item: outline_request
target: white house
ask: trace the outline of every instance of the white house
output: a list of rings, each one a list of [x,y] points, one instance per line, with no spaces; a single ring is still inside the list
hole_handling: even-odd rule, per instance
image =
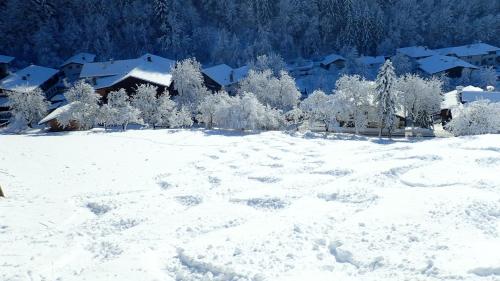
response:
[[[477,67],[467,62],[455,57],[439,55],[435,55],[417,61],[420,70],[429,75],[441,75],[446,74],[448,77],[455,78],[461,77],[463,69],[477,69]]]
[[[338,69],[344,68],[345,66],[346,59],[342,56],[337,54],[331,54],[327,56],[320,62],[320,66],[328,70],[330,70],[332,66],[334,66]]]
[[[62,72],[69,82],[73,82],[79,79],[82,68],[85,63],[90,63],[95,61],[96,55],[89,53],[78,53],[65,61],[60,67],[61,72]]]
[[[249,66],[243,66],[239,68],[234,69],[229,66],[225,64],[220,64],[214,66],[203,69],[202,72],[204,79],[205,84],[207,88],[214,92],[223,89],[230,93],[234,93],[236,89],[238,83],[242,80],[247,77],[249,70]]]
[[[362,56],[357,59],[358,64],[368,68],[377,69],[382,65],[384,64],[386,59],[385,58],[384,56]]]
[[[50,98],[59,79],[59,70],[35,65],[31,65],[27,67],[9,75],[1,80],[0,81],[0,124],[9,120],[10,116],[10,108],[7,94],[12,91],[31,91],[38,88],[44,91],[48,98]]]
[[[125,89],[128,93],[132,93],[138,84],[149,84],[158,87],[158,92],[162,93],[172,85],[172,77],[171,70],[175,65],[175,61],[154,55],[150,54],[147,54],[135,59],[88,63],[84,64],[80,76],[81,79],[85,79],[91,83],[99,94],[105,97],[109,92],[118,90],[121,88]]]
[[[476,66],[488,66],[497,64],[498,53],[500,50],[500,48],[484,43],[476,43],[472,44],[454,47],[438,49],[434,50],[439,54],[447,56],[453,56],[459,58],[472,64]]]
[[[421,59],[436,55],[439,54],[434,51],[423,46],[413,46],[409,47],[406,47],[397,49],[395,53],[403,55],[407,57],[408,57],[410,61],[414,62],[420,59]]]

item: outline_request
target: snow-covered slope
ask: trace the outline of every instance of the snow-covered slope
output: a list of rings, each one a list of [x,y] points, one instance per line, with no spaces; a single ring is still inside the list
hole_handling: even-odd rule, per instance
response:
[[[384,141],[340,135],[325,137],[310,134],[293,136],[278,132],[244,135],[238,133],[195,131],[148,130],[110,133],[100,131],[26,136],[0,135],[0,184],[8,197],[0,200],[0,280],[261,280],[500,280],[500,136],[491,135],[465,138]]]

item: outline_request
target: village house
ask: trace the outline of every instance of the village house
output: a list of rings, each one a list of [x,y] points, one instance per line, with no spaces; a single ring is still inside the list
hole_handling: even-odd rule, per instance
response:
[[[94,62],[96,55],[88,53],[78,53],[65,61],[60,67],[61,72],[67,80],[70,83],[74,82],[79,79],[82,68],[85,63],[90,63]]]
[[[175,61],[154,55],[150,54],[146,54],[136,59],[120,60],[113,61],[88,63],[84,64],[80,74],[80,78],[85,80],[92,84],[96,91],[105,99],[110,92],[118,90],[122,88],[126,90],[128,94],[133,94],[138,84],[149,84],[158,87],[158,95],[166,91],[164,90],[172,90],[172,76],[171,71],[175,65]]]
[[[2,55],[0,55],[0,79],[2,79],[9,75],[9,65],[14,59],[14,57]]]
[[[320,66],[325,69],[328,70],[333,69],[331,68],[341,69],[345,67],[346,60],[344,57],[337,54],[331,54],[327,56],[320,62]]]
[[[71,121],[69,125],[65,127],[61,126],[58,119],[61,115],[69,110],[73,107],[74,103],[69,103],[71,104],[65,104],[59,107],[54,109],[45,117],[41,120],[40,120],[38,124],[41,125],[47,125],[50,131],[69,131],[78,130],[80,127],[76,121]]]
[[[204,79],[205,86],[213,92],[224,90],[231,94],[235,94],[237,89],[238,83],[248,76],[249,68],[250,67],[246,66],[234,69],[229,66],[225,64],[220,64],[210,67],[206,68],[202,70],[202,74]]]
[[[451,56],[459,58],[463,60],[476,66],[493,66],[497,63],[498,57],[498,53],[500,50],[500,48],[484,43],[476,43],[472,44],[454,47],[437,49],[435,51],[440,54],[446,56]]]
[[[441,105],[441,116],[443,123],[443,125],[449,122],[453,117],[455,111],[460,108],[465,104],[476,101],[485,100],[491,102],[500,102],[500,92],[492,90],[490,91],[485,91],[481,88],[473,86],[469,86],[465,87],[459,85],[455,90],[445,93]]]
[[[397,48],[396,53],[404,56],[408,58],[411,62],[415,63],[418,60],[432,56],[437,55],[438,53],[425,47],[421,46],[410,46],[412,47]]]
[[[54,95],[60,77],[59,70],[35,65],[31,65],[27,67],[9,75],[1,80],[0,81],[0,124],[5,124],[11,117],[8,97],[8,93],[14,91],[31,91],[37,89],[42,89],[49,100]]]
[[[362,56],[357,59],[357,63],[362,66],[371,69],[377,69],[385,63],[386,59],[386,57],[384,56]]]
[[[428,75],[434,75],[438,76],[442,75],[446,75],[451,78],[458,78],[462,76],[463,69],[467,69],[474,70],[479,68],[471,64],[456,57],[437,55],[433,56],[418,60],[417,62],[421,71]]]

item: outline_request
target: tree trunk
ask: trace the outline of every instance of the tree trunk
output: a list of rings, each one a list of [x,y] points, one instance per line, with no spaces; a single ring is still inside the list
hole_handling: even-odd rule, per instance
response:
[[[3,192],[1,186],[0,187],[0,197],[5,197],[4,193]]]

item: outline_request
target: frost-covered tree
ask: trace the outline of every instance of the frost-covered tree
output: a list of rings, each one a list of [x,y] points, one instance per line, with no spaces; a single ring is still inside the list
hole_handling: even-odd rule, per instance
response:
[[[286,69],[286,64],[283,59],[279,54],[273,53],[268,54],[270,55],[262,55],[258,56],[255,60],[252,60],[249,64],[250,69],[258,72],[262,72],[266,70],[270,69],[275,77],[279,77],[281,72]]]
[[[23,128],[27,126],[31,128],[41,120],[47,114],[48,106],[51,104],[46,100],[44,92],[37,88],[32,90],[28,90],[23,88],[18,88],[13,91],[8,93],[8,98],[10,106],[10,110],[12,115],[11,126],[14,126]]]
[[[395,86],[396,80],[396,76],[391,61],[387,60],[381,68],[377,76],[376,82],[375,99],[377,110],[379,125],[379,137],[381,137],[383,129],[387,129],[389,137],[392,137],[392,133],[396,126],[396,90]]]
[[[292,128],[299,131],[299,127],[304,120],[305,118],[305,113],[299,108],[301,107],[296,107],[291,110],[285,113],[284,116],[285,125],[289,128]]]
[[[117,91],[113,91],[108,94],[108,105],[111,110],[110,115],[112,117],[108,123],[110,125],[114,125],[121,126],[124,131],[127,129],[128,124],[133,123],[137,123],[141,122],[139,115],[140,115],[140,111],[136,108],[131,105],[129,99],[128,95],[124,89],[120,89]]]
[[[367,127],[369,119],[369,114],[373,102],[375,86],[372,82],[367,81],[358,75],[351,75],[353,76],[344,75],[337,81],[335,99],[340,110],[341,119],[348,124],[352,122],[354,126],[356,134]]]
[[[304,100],[300,103],[300,108],[305,114],[308,119],[310,127],[314,127],[317,122],[324,126],[327,132],[331,130],[334,127],[338,126],[338,122],[337,117],[339,109],[336,103],[333,95],[327,95],[322,91],[316,90]]]
[[[282,123],[281,111],[262,105],[253,93],[243,93],[242,95],[238,95],[233,97],[223,98],[223,102],[218,103],[217,109],[215,112],[213,120],[215,125],[220,128],[240,130],[263,130],[278,129]]]
[[[454,114],[453,119],[445,127],[452,132],[455,136],[484,134],[495,133],[500,133],[500,103],[490,103],[487,101],[483,100],[481,101],[477,101],[467,104],[462,108],[458,108]]]
[[[411,125],[412,129],[416,126],[424,128],[429,128],[433,123],[432,116],[434,113],[439,112],[442,99],[442,94],[443,83],[437,78],[425,79],[413,74],[408,74],[398,79],[396,84],[398,104],[401,108],[405,117]]]
[[[77,123],[81,129],[91,129],[97,122],[99,107],[100,96],[96,93],[91,85],[83,81],[79,81],[65,93],[64,94],[66,100],[72,105],[69,109],[59,116],[58,121],[62,127],[68,127],[73,121]]]
[[[193,125],[193,121],[192,117],[191,112],[188,108],[184,107],[183,106],[180,110],[176,110],[171,113],[173,113],[170,117],[169,123],[171,128],[184,128],[189,127]]]
[[[158,117],[159,113],[159,102],[157,96],[157,87],[149,84],[142,84],[137,86],[131,102],[132,106],[138,109],[140,113],[139,117],[143,120],[144,123],[155,128],[161,118]]]
[[[190,58],[176,63],[175,67],[172,71],[172,77],[175,90],[179,93],[175,100],[180,107],[186,107],[194,112],[204,97],[210,94],[209,90],[204,85],[204,81],[201,72],[201,64],[193,58]]]
[[[220,108],[226,107],[229,99],[229,95],[225,91],[221,91],[211,95],[206,96],[200,104],[198,108],[199,114],[197,118],[199,122],[204,124],[206,128],[211,129],[215,124],[215,116]]]
[[[478,70],[472,72],[471,75],[471,81],[476,85],[484,89],[489,86],[495,86],[497,82],[497,75],[496,71],[493,67],[489,66],[485,66],[487,67],[482,67]]]
[[[281,70],[279,78],[273,77],[271,70],[267,70],[259,72],[251,70],[247,78],[240,83],[239,93],[241,94],[246,92],[253,93],[262,104],[271,106],[273,108],[287,111],[293,109],[298,103],[300,97],[300,93],[296,86],[295,81],[287,72]]]

